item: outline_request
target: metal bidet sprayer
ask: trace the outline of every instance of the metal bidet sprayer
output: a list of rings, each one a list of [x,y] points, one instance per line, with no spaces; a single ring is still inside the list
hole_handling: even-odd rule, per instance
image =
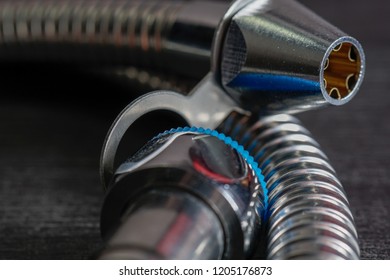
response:
[[[105,248],[97,257],[105,259],[242,259],[252,256],[258,242],[258,238],[265,207],[261,185],[266,188],[255,162],[238,144],[227,137],[214,131],[188,127],[169,131],[157,136],[117,169],[113,182],[114,186],[108,192],[102,212],[102,233],[110,237]],[[120,224],[120,228],[112,234],[111,230]]]
[[[261,218],[243,222],[243,213],[257,213],[264,212],[264,219],[268,218],[267,188],[260,194],[252,183],[257,180],[242,174],[255,174],[258,181],[262,181],[255,161],[247,152],[226,147],[227,143],[200,145],[200,140],[209,141],[210,135],[202,133],[226,124],[233,113],[253,119],[270,114],[299,112],[328,105],[342,105],[351,100],[361,85],[365,69],[365,59],[363,51],[358,41],[346,35],[295,1],[279,0],[241,0],[233,3],[218,27],[213,44],[211,72],[198,84],[188,96],[168,91],[156,91],[140,97],[123,110],[110,129],[103,147],[101,159],[101,180],[108,194],[102,214],[103,234],[112,238],[107,242],[109,250],[102,253],[103,258],[127,257],[132,258],[235,258],[250,257],[253,247],[246,242],[253,244],[260,240],[257,229],[252,231],[249,239],[247,228],[255,229],[262,224]],[[114,163],[119,145],[126,132],[139,119],[149,113],[168,110],[184,120],[189,127],[201,127],[199,131],[176,131],[154,140],[126,162],[118,167]],[[148,220],[158,228],[155,236],[142,238],[143,226],[150,227]],[[193,153],[202,153],[200,167],[192,157]],[[207,226],[199,227],[198,215],[203,216],[202,221],[207,221]],[[244,199],[233,190],[245,190]],[[116,248],[125,241],[131,246],[120,247],[121,253]],[[240,159],[227,156],[238,151]],[[223,197],[223,203],[216,205],[217,197]],[[220,192],[226,186],[228,194]],[[160,216],[154,215],[157,206]],[[249,200],[250,196],[256,197],[256,201]],[[206,187],[207,195],[201,192]],[[169,245],[157,241],[165,240]],[[182,171],[177,174],[175,167]],[[226,177],[234,181],[224,181]],[[232,226],[231,218],[236,219]]]

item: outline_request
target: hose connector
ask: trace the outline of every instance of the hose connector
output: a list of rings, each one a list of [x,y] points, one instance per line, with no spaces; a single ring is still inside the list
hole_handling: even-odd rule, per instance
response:
[[[186,127],[169,131],[156,137],[127,161],[118,167],[112,179],[102,212],[102,233],[108,240],[106,247],[98,257],[104,259],[240,259],[251,257],[261,238],[259,232],[266,207],[264,195],[265,184],[257,164],[241,146],[230,138],[211,130]]]

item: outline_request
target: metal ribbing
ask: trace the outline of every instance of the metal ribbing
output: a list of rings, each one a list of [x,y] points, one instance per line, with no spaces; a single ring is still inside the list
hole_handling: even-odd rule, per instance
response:
[[[107,60],[115,60],[114,50],[118,52],[128,49],[136,49],[142,52],[160,52],[163,47],[165,37],[174,21],[176,14],[183,1],[98,1],[0,1],[0,44],[2,57],[13,53],[21,55],[19,47],[23,47],[27,58],[31,58],[33,54],[45,54],[48,58],[53,50],[58,57],[72,57],[78,55],[79,59],[91,57],[91,51],[101,54],[95,48],[111,48]],[[49,45],[55,45],[54,49],[43,48],[40,44]],[[103,57],[95,56],[95,60],[103,60]],[[71,48],[75,46],[80,48]]]
[[[358,259],[360,254],[357,233],[353,218],[345,192],[326,156],[322,151],[319,145],[297,119],[288,115],[279,115],[262,118],[252,126],[248,126],[248,119],[232,115],[219,129],[234,138],[247,149],[258,162],[263,172],[269,193],[268,226],[267,233],[268,237],[267,254],[269,259]]]

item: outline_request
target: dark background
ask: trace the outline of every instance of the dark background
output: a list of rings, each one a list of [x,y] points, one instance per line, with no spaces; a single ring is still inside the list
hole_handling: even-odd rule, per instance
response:
[[[104,196],[99,179],[99,157],[105,134],[117,114],[138,92],[109,80],[72,67],[17,64],[1,64],[0,69],[0,259],[84,259],[90,257],[102,244],[99,229],[100,210]],[[298,115],[305,125],[309,129],[328,155],[348,194],[360,237],[362,259],[390,259],[390,176],[389,171],[390,157],[390,111],[390,29],[390,20],[386,20],[390,6],[386,1],[343,0],[313,1],[301,1],[335,25],[360,40],[366,52],[367,66],[366,77],[360,92],[353,101],[342,107],[334,107]]]

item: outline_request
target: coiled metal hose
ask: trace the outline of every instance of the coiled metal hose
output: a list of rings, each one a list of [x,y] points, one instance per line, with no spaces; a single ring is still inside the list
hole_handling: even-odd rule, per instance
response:
[[[208,2],[183,0],[151,1],[130,0],[126,1],[96,0],[72,1],[68,0],[56,1],[34,1],[19,0],[17,1],[0,1],[0,61],[51,61],[64,63],[81,64],[89,63],[103,65],[118,66],[129,65],[139,67],[146,67],[179,73],[183,76],[191,76],[200,79],[209,69],[209,61],[211,45],[214,32],[220,19],[229,5],[228,1],[214,1]],[[203,20],[199,14],[209,6],[208,20]],[[183,64],[192,66],[183,68]]]
[[[143,3],[139,1],[60,1],[56,2],[50,1],[5,1],[0,3],[1,17],[1,35],[2,47],[19,44],[20,45],[29,43],[64,44],[79,44],[81,48],[83,44],[91,50],[91,46],[96,45],[120,47],[125,46],[129,48],[138,48],[144,51],[152,50],[161,51],[161,42],[163,35],[171,24],[178,6],[180,2],[163,2],[163,6],[156,1],[147,1]],[[151,30],[149,21],[155,22],[155,28]],[[62,55],[71,55],[70,52]],[[81,55],[80,52],[74,55]],[[86,51],[83,55],[88,54]]]
[[[241,144],[254,156],[263,172],[267,186],[269,199],[268,220],[268,237],[267,254],[269,259],[358,259],[360,253],[355,225],[344,190],[326,156],[321,150],[319,145],[295,117],[287,115],[278,115],[263,118],[250,127],[248,118],[243,118],[233,114],[219,129],[234,138]]]

